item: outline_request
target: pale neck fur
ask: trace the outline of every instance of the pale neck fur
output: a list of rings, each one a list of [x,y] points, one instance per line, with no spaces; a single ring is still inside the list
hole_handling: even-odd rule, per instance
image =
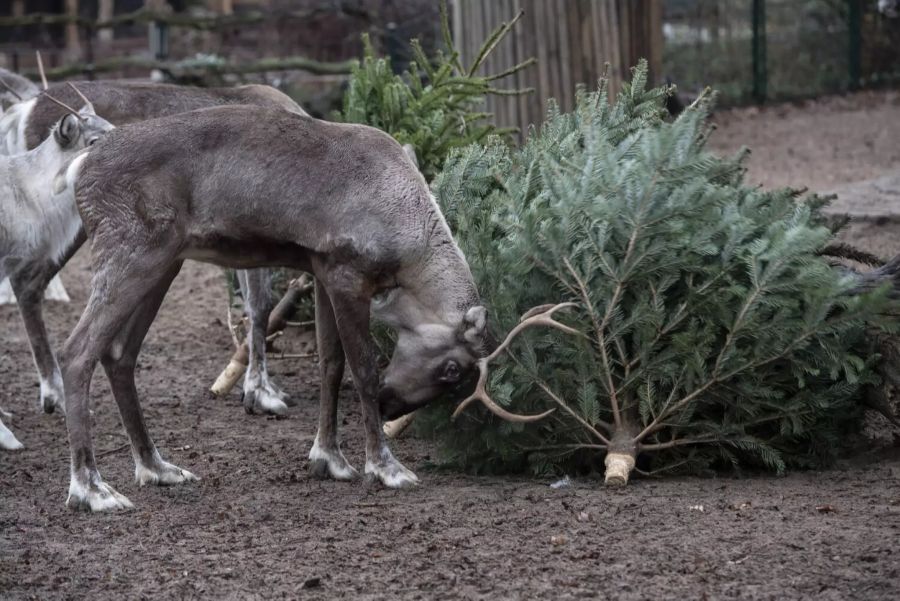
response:
[[[18,241],[10,250],[24,259],[35,259],[39,254],[48,259],[56,260],[60,258],[77,234],[81,223],[74,200],[73,191],[71,185],[61,194],[53,194],[53,178],[78,154],[78,150],[61,150],[52,135],[31,152],[10,157],[0,157],[0,162],[5,168],[4,187],[8,187],[0,213],[9,213],[7,223],[2,224],[6,236]]]
[[[426,323],[437,323],[456,327],[468,309],[480,302],[472,274],[463,253],[454,240],[449,228],[433,197],[429,197],[433,209],[425,220],[425,230],[427,234],[424,251],[415,265],[411,265],[400,276],[401,293],[405,298],[401,301],[403,326],[413,327]]]

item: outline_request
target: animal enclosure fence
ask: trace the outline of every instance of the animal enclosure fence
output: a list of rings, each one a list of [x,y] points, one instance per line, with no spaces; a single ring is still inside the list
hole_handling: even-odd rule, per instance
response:
[[[723,103],[761,102],[813,96],[887,84],[900,80],[900,19],[889,19],[877,12],[875,0],[719,0],[666,0],[663,18],[663,73],[683,90],[695,93],[709,84],[720,91]]]
[[[611,92],[617,92],[623,81],[630,79],[630,69],[642,58],[648,59],[651,78],[658,79],[662,63],[662,28],[663,0],[455,0],[454,5],[454,38],[465,62],[471,62],[489,32],[500,24],[512,20],[520,11],[525,13],[510,35],[501,41],[482,67],[481,73],[499,73],[532,57],[537,58],[538,65],[518,72],[505,81],[513,88],[533,88],[535,93],[521,96],[495,96],[488,99],[487,110],[494,113],[497,125],[518,127],[524,131],[530,124],[543,122],[551,98],[555,98],[563,110],[574,109],[576,84],[594,85],[608,69]]]
[[[489,98],[487,107],[499,125],[524,127],[543,121],[550,98],[556,98],[564,111],[573,108],[576,84],[593,85],[608,66],[612,92],[617,91],[639,58],[648,58],[652,83],[671,81],[690,96],[709,85],[719,91],[722,105],[806,97],[900,82],[900,19],[889,19],[878,12],[876,0],[551,0],[455,0],[454,5],[454,36],[464,59],[471,59],[488,31],[524,10],[524,15],[511,36],[500,42],[483,69],[494,74],[534,56],[539,64],[510,78],[512,87],[533,88],[535,93],[517,98],[499,97]]]

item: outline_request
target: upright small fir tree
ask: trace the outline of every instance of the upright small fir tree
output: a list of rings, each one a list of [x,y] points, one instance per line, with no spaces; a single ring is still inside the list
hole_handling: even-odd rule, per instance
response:
[[[441,1],[441,26],[445,48],[432,57],[427,56],[417,40],[412,40],[410,44],[415,59],[401,76],[394,74],[388,59],[377,57],[367,35],[363,37],[365,52],[362,62],[353,68],[341,112],[335,117],[342,121],[369,125],[387,132],[402,144],[412,146],[423,174],[428,182],[439,172],[446,158],[452,150],[483,141],[490,135],[504,135],[515,130],[497,128],[488,121],[490,114],[483,112],[483,105],[488,94],[515,95],[528,93],[533,90],[509,90],[495,87],[495,82],[534,64],[535,59],[529,59],[502,72],[489,75],[476,75],[485,60],[521,17],[521,13],[508,23],[501,24],[486,39],[471,65],[464,67],[451,37],[446,2]]]
[[[447,422],[448,407],[434,409],[424,420],[451,459],[481,471],[528,467],[539,473],[594,467],[604,458],[607,482],[625,484],[639,453],[651,455],[653,469],[706,469],[723,464],[763,466],[780,473],[787,465],[808,466],[826,463],[860,424],[860,387],[876,381],[871,358],[864,355],[866,329],[893,326],[882,314],[885,292],[853,293],[854,278],[833,268],[818,254],[832,238],[819,211],[823,201],[788,190],[765,191],[743,185],[742,154],[725,160],[705,151],[707,104],[703,99],[672,123],[662,121],[663,89],[646,90],[646,64],[641,64],[615,103],[609,102],[606,81],[593,93],[580,92],[574,113],[554,111],[518,151],[497,143],[470,147],[451,156],[433,188],[475,275],[496,332],[508,332],[529,307],[566,300],[574,306],[556,314],[574,334],[551,329],[523,334],[505,362],[493,368],[486,389],[500,407],[519,413],[555,412],[535,424],[505,423],[482,411],[470,411],[452,427]]]

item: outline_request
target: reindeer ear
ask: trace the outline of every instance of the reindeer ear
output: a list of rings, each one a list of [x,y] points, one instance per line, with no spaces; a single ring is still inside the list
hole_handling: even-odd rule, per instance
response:
[[[484,343],[487,331],[487,311],[485,307],[481,306],[473,306],[465,314],[461,327],[463,337],[465,341],[473,345],[479,346]]]
[[[55,138],[61,147],[66,148],[70,146],[78,137],[80,133],[82,121],[77,115],[67,114],[61,120],[54,133]]]

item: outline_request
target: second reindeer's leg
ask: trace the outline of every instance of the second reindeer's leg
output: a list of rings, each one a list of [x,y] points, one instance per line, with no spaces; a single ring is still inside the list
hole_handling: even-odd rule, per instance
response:
[[[345,358],[330,298],[321,282],[316,282],[315,291],[317,352],[319,356],[320,386],[320,409],[316,439],[309,454],[310,468],[314,475],[321,478],[330,477],[339,480],[349,480],[358,477],[358,473],[347,461],[341,452],[337,437],[338,415],[337,411],[339,390],[344,371]]]
[[[248,339],[249,360],[244,382],[243,395],[243,404],[248,413],[260,412],[281,415],[286,414],[289,397],[269,379],[266,360],[266,341],[269,316],[273,306],[271,291],[271,271],[267,269],[255,269],[251,270],[239,270],[237,274],[250,324]]]
[[[40,402],[44,412],[51,413],[57,409],[64,410],[63,383],[57,360],[50,343],[42,312],[43,295],[47,285],[58,269],[51,264],[29,264],[22,267],[10,275],[10,282],[15,293],[20,314],[31,347],[33,359],[38,372],[40,384]]]
[[[26,264],[10,275],[10,283],[17,298],[17,302],[32,352],[34,362],[38,371],[40,386],[40,401],[43,411],[50,414],[57,409],[64,410],[64,399],[62,378],[58,363],[49,339],[42,312],[43,297],[48,284],[52,279],[82,245],[85,239],[84,233],[80,231],[75,240],[59,263],[45,261]]]
[[[155,288],[150,292],[136,309],[125,327],[118,333],[101,361],[111,385],[113,395],[118,406],[122,422],[130,439],[135,466],[135,480],[142,486],[146,484],[171,485],[198,479],[194,474],[169,463],[162,459],[146,428],[135,384],[135,370],[138,356],[145,337],[154,320],[171,282],[177,274],[181,265],[179,261]]]
[[[370,297],[363,294],[363,279],[349,270],[339,270],[326,280],[328,293],[331,299],[341,340],[344,348],[357,391],[360,397],[366,438],[366,455],[365,474],[392,488],[411,486],[418,483],[418,477],[394,457],[385,439],[377,397],[379,382],[375,346],[370,330]]]

